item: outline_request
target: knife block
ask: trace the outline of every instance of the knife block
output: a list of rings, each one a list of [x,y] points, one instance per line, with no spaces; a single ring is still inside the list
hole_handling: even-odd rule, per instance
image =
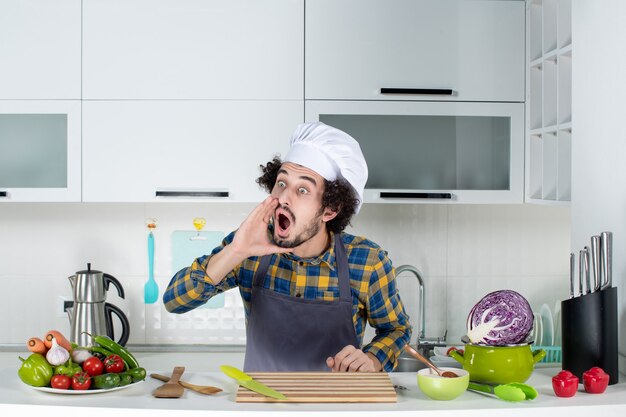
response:
[[[579,383],[583,382],[583,372],[595,366],[602,368],[610,376],[609,385],[618,383],[618,357],[617,288],[612,287],[592,293],[562,301],[561,305],[562,353],[562,369],[570,371],[579,378]]]

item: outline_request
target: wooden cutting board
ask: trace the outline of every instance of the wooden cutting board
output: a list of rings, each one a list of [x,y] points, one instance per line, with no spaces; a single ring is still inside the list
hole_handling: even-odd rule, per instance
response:
[[[278,400],[269,398],[240,386],[237,392],[236,402],[286,402],[309,403],[382,403],[397,402],[396,392],[387,373],[347,373],[315,372],[296,372],[292,373],[272,372],[250,372],[249,375],[254,379],[284,394],[289,400]]]

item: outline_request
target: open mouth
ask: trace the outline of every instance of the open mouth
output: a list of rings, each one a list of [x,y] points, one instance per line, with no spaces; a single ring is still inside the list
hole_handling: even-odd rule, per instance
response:
[[[280,236],[286,236],[292,224],[292,220],[288,213],[285,212],[285,210],[278,209],[275,214],[275,218],[276,220],[275,224],[276,226],[276,230]]]

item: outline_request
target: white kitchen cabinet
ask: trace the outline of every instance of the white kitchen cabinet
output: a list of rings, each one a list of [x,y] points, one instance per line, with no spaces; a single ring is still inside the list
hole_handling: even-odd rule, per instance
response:
[[[369,173],[364,194],[364,203],[449,203],[518,204],[523,203],[524,175],[524,103],[490,103],[398,101],[391,102],[371,101],[313,101],[306,101],[306,121],[320,121],[345,131],[358,141],[368,164]]]
[[[306,14],[305,99],[375,100],[422,100],[516,102],[524,102],[525,22],[525,3],[520,1],[449,0],[317,0],[306,2]],[[391,89],[390,93],[383,93],[381,89]]]
[[[81,99],[81,0],[0,0],[0,99]]]
[[[259,202],[267,195],[254,181],[260,174],[259,167],[278,153],[284,156],[289,144],[289,139],[297,124],[303,121],[303,101],[206,101],[202,100],[182,101],[85,101],[83,105],[84,122],[83,137],[83,202],[148,202],[171,201]]]
[[[70,201],[75,202],[81,200],[81,105],[79,100],[0,100],[0,202],[61,202]]]
[[[304,56],[304,0],[83,0],[83,98],[88,99],[237,99],[286,100],[303,98]]]
[[[571,198],[572,72],[571,0],[533,0],[528,2],[527,15],[527,92],[526,111],[527,115],[526,128],[527,133],[526,150],[526,184],[525,201],[529,203],[567,205]]]

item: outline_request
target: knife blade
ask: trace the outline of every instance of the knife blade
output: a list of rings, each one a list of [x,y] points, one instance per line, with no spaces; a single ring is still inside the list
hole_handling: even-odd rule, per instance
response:
[[[575,272],[575,255],[574,253],[570,253],[570,299],[575,297],[575,293],[574,295],[575,288],[574,290]]]
[[[237,381],[238,384],[250,390],[271,398],[282,400],[287,400],[288,398],[283,394],[255,380],[250,376],[242,371],[234,367],[226,365],[221,365],[220,369],[223,373]]]
[[[600,255],[603,272],[604,281],[601,284],[600,290],[612,287],[612,251],[613,245],[612,232],[602,232],[600,236],[601,256]]]
[[[586,290],[585,294],[588,294],[592,292],[591,282],[590,271],[590,249],[587,245],[584,248],[584,268],[585,278]]]
[[[598,234],[591,237],[591,269],[593,273],[592,286],[593,293],[600,289],[601,281],[601,264],[600,260],[601,254],[601,249],[600,242],[601,238]]]
[[[578,282],[579,290],[579,296],[585,295],[584,294],[583,288],[584,272],[584,267],[585,251],[580,249],[579,254],[579,278]]]

